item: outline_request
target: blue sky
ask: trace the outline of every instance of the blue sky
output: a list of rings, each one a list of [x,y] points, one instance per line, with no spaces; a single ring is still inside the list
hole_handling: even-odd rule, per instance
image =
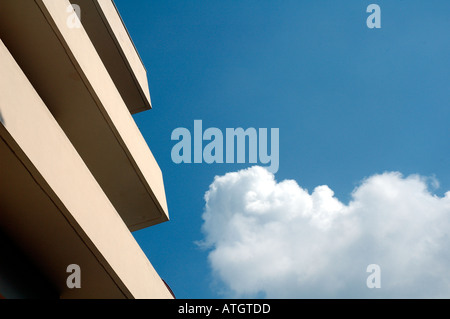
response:
[[[358,187],[361,194],[377,183],[376,174],[385,183],[415,183],[408,176],[415,174],[422,176],[430,194],[442,200],[436,210],[444,213],[441,224],[445,224],[450,213],[444,195],[450,188],[450,71],[450,18],[450,2],[446,1],[310,1],[217,1],[168,1],[114,0],[147,69],[153,109],[133,116],[159,164],[163,173],[171,221],[133,233],[136,239],[160,275],[171,287],[178,298],[219,298],[233,296],[309,297],[294,286],[279,294],[275,284],[263,282],[259,288],[235,286],[236,279],[222,271],[227,264],[217,259],[217,264],[208,259],[212,249],[218,253],[225,243],[214,241],[205,249],[196,244],[206,239],[202,215],[205,211],[205,194],[216,177],[247,168],[253,164],[174,164],[171,158],[171,149],[177,142],[171,140],[172,130],[183,126],[193,132],[194,120],[202,119],[204,129],[215,126],[224,132],[226,128],[279,128],[279,169],[274,177],[277,182],[292,180],[311,194],[318,185],[326,185],[340,202],[351,210],[350,201],[366,203],[363,195],[357,200],[351,193]],[[368,29],[366,8],[373,2],[381,7],[381,29]],[[336,292],[333,296],[351,296],[358,289],[350,287]],[[407,284],[419,289],[421,274],[418,267],[417,274]],[[315,291],[311,280],[303,285],[309,287],[312,296],[325,296],[324,290]],[[251,266],[237,262],[231,266],[244,271]],[[440,249],[436,254],[438,260],[450,260]],[[400,172],[403,176],[380,175],[386,172]],[[424,213],[434,210],[417,204]],[[294,279],[297,273],[287,272],[286,276]],[[406,200],[415,192],[405,191]],[[222,207],[211,214],[220,214]],[[444,269],[450,263],[442,261]],[[420,217],[415,225],[423,224]]]

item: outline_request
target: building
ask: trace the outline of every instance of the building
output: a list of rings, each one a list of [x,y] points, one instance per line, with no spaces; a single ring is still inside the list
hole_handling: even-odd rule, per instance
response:
[[[133,119],[131,114],[151,109],[151,104],[146,71],[112,0],[0,0],[0,253],[0,295],[4,298],[173,298],[171,290],[159,276],[130,232],[169,220],[162,173]]]

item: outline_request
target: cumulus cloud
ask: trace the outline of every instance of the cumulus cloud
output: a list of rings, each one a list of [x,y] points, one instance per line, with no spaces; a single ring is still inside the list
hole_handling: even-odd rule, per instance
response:
[[[450,191],[441,197],[435,195],[429,190],[427,178],[415,175],[405,177],[396,171],[372,176],[366,179],[353,191],[351,200],[347,205],[338,200],[327,185],[318,186],[310,193],[292,180],[277,182],[272,174],[262,167],[255,166],[250,168],[215,178],[205,196],[205,209],[203,215],[204,245],[210,250],[208,256],[213,272],[225,288],[225,295],[232,297],[304,298],[405,298],[450,297]],[[381,270],[381,288],[368,289],[366,279],[371,274],[366,271],[368,264],[378,264]]]

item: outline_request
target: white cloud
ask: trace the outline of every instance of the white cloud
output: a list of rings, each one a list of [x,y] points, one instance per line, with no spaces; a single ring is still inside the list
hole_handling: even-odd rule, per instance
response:
[[[236,297],[301,298],[385,298],[450,297],[450,191],[443,198],[432,194],[427,187],[427,179],[416,175],[404,177],[399,173],[394,172],[375,175],[365,180],[352,192],[352,199],[348,205],[339,201],[328,186],[317,186],[311,194],[292,180],[275,181],[274,176],[262,167],[255,167],[216,177],[205,195],[205,205],[203,231],[205,235],[203,242],[210,249],[209,261],[215,275],[225,286],[227,296]],[[370,264],[378,264],[381,268],[381,289],[369,289],[366,285],[366,267]]]

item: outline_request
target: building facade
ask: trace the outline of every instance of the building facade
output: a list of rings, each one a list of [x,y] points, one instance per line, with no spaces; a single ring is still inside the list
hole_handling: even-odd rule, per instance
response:
[[[0,295],[4,298],[173,298],[171,291],[159,276],[134,238],[131,232],[169,220],[162,174],[161,170],[132,118],[132,114],[151,109],[151,103],[146,70],[112,0],[0,0],[0,253]]]

